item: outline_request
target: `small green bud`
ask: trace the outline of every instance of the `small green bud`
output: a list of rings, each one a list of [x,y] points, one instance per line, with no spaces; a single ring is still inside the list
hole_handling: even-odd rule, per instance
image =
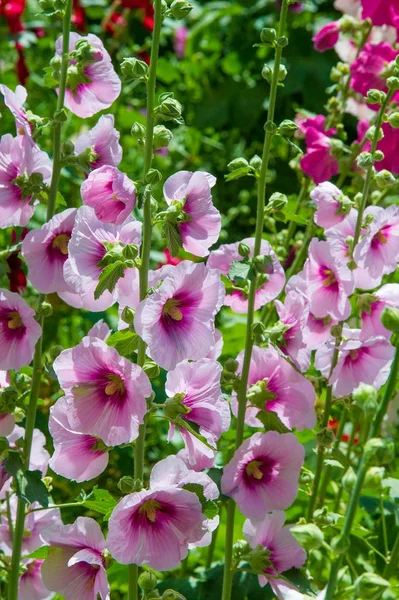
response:
[[[239,364],[237,360],[230,357],[228,358],[227,358],[224,364],[224,369],[229,372],[234,373],[238,370]]]
[[[62,144],[62,152],[64,155],[65,156],[71,156],[74,152],[74,145],[69,139]]]
[[[248,161],[244,158],[243,157],[239,157],[239,158],[234,159],[228,163],[227,167],[230,172],[234,171],[238,169],[248,167],[249,165]]]
[[[317,443],[318,446],[329,447],[330,447],[332,443],[333,443],[335,438],[334,436],[334,432],[330,429],[326,427],[326,428],[321,429],[316,435],[316,439]]]
[[[133,324],[134,322],[135,310],[127,306],[123,308],[121,315],[121,319],[126,323],[129,325]]]
[[[174,420],[178,417],[183,414],[188,414],[190,411],[190,409],[182,403],[185,397],[185,393],[180,393],[171,398],[167,398],[163,405],[163,409],[166,417],[172,420]]]
[[[382,170],[376,173],[375,178],[377,185],[380,189],[382,189],[390,187],[396,183],[396,179],[394,175],[389,171],[385,169]]]
[[[387,306],[383,311],[381,317],[381,322],[385,328],[389,331],[395,332],[399,332],[399,310],[395,308]]]
[[[123,60],[121,64],[121,70],[123,78],[128,81],[141,80],[145,80],[148,75],[148,65],[143,61],[133,57],[134,58],[128,58]]]
[[[337,535],[339,536],[334,537],[331,542],[331,547],[336,554],[342,554],[346,553],[349,548],[350,544],[349,540],[347,538],[342,535]]]
[[[287,70],[285,66],[280,64],[278,76],[278,81],[284,81],[286,78],[287,74]]]
[[[135,122],[132,127],[131,129],[131,133],[133,137],[134,137],[139,141],[143,141],[145,137],[146,133],[146,129],[145,126],[137,122]]]
[[[381,465],[390,463],[394,459],[395,453],[394,443],[390,439],[372,438],[366,442],[364,450],[367,461],[372,464],[377,465]]]
[[[51,304],[47,302],[42,302],[39,307],[38,312],[37,310],[37,315],[43,317],[47,317],[51,316],[53,312],[53,308]]]
[[[382,91],[381,90],[371,89],[372,90],[368,90],[367,94],[366,99],[369,104],[382,104],[386,98],[386,94]]]
[[[287,196],[281,193],[277,192],[276,192],[271,195],[271,196],[267,205],[267,210],[270,211],[283,211],[286,207],[288,203],[288,200]]]
[[[153,141],[153,145],[155,150],[164,147],[168,146],[173,137],[173,133],[163,125],[158,125],[154,127]]]
[[[262,78],[264,79],[270,84],[272,80],[272,77],[273,73],[272,69],[269,65],[265,64],[262,69],[261,74]]]
[[[342,484],[345,491],[350,492],[353,488],[356,482],[357,478],[356,474],[352,467],[349,467],[345,473],[342,478]]]
[[[319,548],[323,544],[324,540],[324,536],[322,532],[319,527],[312,523],[308,523],[306,524],[300,524],[290,527],[290,531],[298,542],[304,549],[308,551],[313,550]]]
[[[241,257],[248,257],[250,254],[251,250],[249,246],[245,243],[244,242],[240,242],[238,248],[238,252]]]
[[[397,77],[392,77],[394,76],[390,77],[386,81],[388,89],[391,91],[398,91],[399,89],[399,78]]]
[[[260,35],[261,42],[264,44],[274,45],[277,39],[277,37],[276,30],[272,28],[263,28]]]
[[[135,244],[125,244],[127,245],[123,247],[122,252],[122,257],[126,260],[133,260],[137,258],[139,253],[138,248]]]
[[[132,493],[135,489],[135,480],[130,476],[124,476],[118,481],[117,486],[124,494],[128,494]]]
[[[58,110],[54,113],[54,117],[53,122],[56,123],[65,123],[67,120],[67,114],[64,108],[60,110]]]
[[[141,590],[145,592],[150,591],[151,591],[156,587],[157,583],[157,579],[155,575],[151,572],[149,571],[145,571],[139,576],[138,580],[138,584]]]
[[[366,169],[373,165],[374,163],[374,159],[372,154],[368,152],[361,152],[358,157],[357,160],[357,164],[360,168],[364,168]]]
[[[151,168],[146,175],[145,182],[146,184],[150,184],[153,185],[160,182],[162,179],[162,175],[159,170],[152,168]]]
[[[379,162],[384,159],[385,155],[384,154],[381,150],[376,150],[374,153],[374,158],[375,162]]]
[[[191,11],[194,7],[190,3],[185,0],[174,0],[170,8],[172,16],[177,19],[182,19],[186,17]]]
[[[265,131],[269,133],[274,134],[277,130],[277,126],[273,121],[269,120],[265,123],[264,127]]]
[[[159,112],[162,117],[167,120],[172,120],[181,117],[182,111],[182,107],[180,103],[175,99],[171,97],[167,97],[161,103],[159,107]]]
[[[385,477],[385,468],[383,467],[374,466],[369,468],[366,473],[364,484],[364,488],[375,491],[380,491],[382,488],[382,482]]]
[[[269,256],[257,255],[259,256],[254,257],[252,261],[253,267],[256,272],[268,274],[268,275],[273,274],[274,270],[273,262],[271,257]]]
[[[169,589],[164,592],[162,596],[162,600],[186,600],[186,599],[183,595],[176,591],[172,589]]]
[[[372,416],[374,415],[377,409],[378,405],[378,394],[376,390],[373,386],[363,383],[362,383],[353,391],[353,400],[367,415]]]
[[[249,165],[255,169],[255,170],[259,170],[261,168],[262,164],[262,159],[258,155],[254,155],[250,161]]]
[[[0,394],[0,413],[11,413],[14,411],[19,395],[16,389],[12,387],[6,387],[1,389]]]
[[[154,361],[148,360],[147,360],[143,366],[143,369],[147,376],[151,379],[159,376],[160,372],[160,368]]]
[[[357,596],[360,600],[379,600],[382,596],[384,592],[389,587],[390,583],[378,575],[370,572],[366,572],[356,579],[355,584],[355,592]]]
[[[289,44],[289,40],[287,36],[280,36],[277,40],[277,44],[280,48],[284,48],[285,47]]]
[[[394,128],[399,128],[399,112],[393,112],[395,113],[391,113],[388,117],[388,123]]]
[[[299,128],[293,121],[287,119],[282,121],[278,129],[278,133],[282,136],[285,137],[292,137],[294,134]]]

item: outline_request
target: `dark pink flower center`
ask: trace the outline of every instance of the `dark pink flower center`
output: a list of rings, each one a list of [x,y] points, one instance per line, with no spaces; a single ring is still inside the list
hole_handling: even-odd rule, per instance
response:
[[[3,333],[7,340],[17,339],[21,339],[24,335],[26,331],[26,328],[18,311],[14,310],[3,310],[0,314],[0,323],[3,329]]]
[[[252,487],[259,485],[264,485],[269,483],[274,480],[278,467],[277,461],[267,456],[259,456],[254,458],[245,465],[243,475],[245,483],[249,486]]]
[[[383,245],[387,243],[388,239],[389,230],[389,226],[387,226],[378,231],[373,237],[371,244],[371,247],[373,250],[378,249]]]
[[[49,258],[53,261],[60,261],[65,262],[68,257],[68,246],[71,236],[69,232],[61,233],[56,235],[48,246],[47,251]]]
[[[132,515],[131,522],[132,527],[140,526],[146,528],[150,527],[152,529],[161,527],[166,522],[173,518],[175,511],[172,505],[159,501],[154,498],[150,498],[144,501],[139,507],[137,511]]]
[[[328,267],[323,265],[324,266],[320,266],[319,273],[321,277],[323,286],[330,289],[332,291],[338,291],[338,282],[336,278],[335,274],[332,269]]]
[[[200,300],[200,298],[184,291],[176,293],[173,297],[168,299],[163,306],[161,318],[161,323],[166,330],[183,327],[191,322],[192,315]]]

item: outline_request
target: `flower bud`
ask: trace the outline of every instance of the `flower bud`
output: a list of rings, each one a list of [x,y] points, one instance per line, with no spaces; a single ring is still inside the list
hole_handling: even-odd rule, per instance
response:
[[[254,155],[250,161],[250,166],[257,170],[258,170],[261,168],[262,164],[262,159],[258,155]]]
[[[399,89],[399,78],[397,77],[392,77],[389,77],[386,81],[388,89],[392,91],[398,91]]]
[[[390,187],[396,183],[396,179],[394,175],[389,171],[385,169],[382,170],[376,173],[375,178],[377,185],[380,189],[382,189]]]
[[[138,580],[138,584],[141,590],[146,592],[147,591],[151,591],[156,587],[157,583],[157,579],[155,575],[151,572],[149,571],[145,571],[139,576]]]
[[[399,331],[399,310],[395,308],[387,306],[383,311],[381,317],[381,321],[383,325],[388,331],[397,332]]]
[[[280,36],[277,40],[277,44],[280,48],[284,48],[285,47],[289,44],[289,40],[287,36]]]
[[[143,364],[143,369],[147,376],[151,379],[159,376],[160,372],[160,368],[155,362],[148,360]]]
[[[350,544],[349,540],[347,538],[342,535],[337,535],[339,536],[334,537],[331,542],[331,547],[336,554],[342,554],[346,553],[349,548]]]
[[[316,435],[316,441],[318,446],[329,447],[330,447],[332,443],[333,443],[335,438],[334,433],[332,430],[326,427],[326,428],[321,429]]]
[[[262,78],[266,80],[269,83],[271,83],[273,72],[270,66],[266,64],[265,64],[262,69],[261,74]]]
[[[389,463],[394,459],[395,453],[394,444],[392,440],[386,439],[377,438],[373,438],[368,440],[365,446],[364,450],[367,461],[376,465],[381,465]]]
[[[153,141],[153,145],[155,150],[167,146],[173,137],[173,133],[163,125],[158,125],[154,127]]]
[[[74,145],[69,139],[62,144],[62,152],[64,155],[65,156],[69,156],[73,154],[74,150]]]
[[[121,314],[121,318],[126,324],[130,325],[134,323],[135,310],[131,308],[126,306],[127,307],[124,307]]]
[[[53,312],[53,308],[51,304],[47,302],[42,302],[39,307],[37,312],[37,316],[43,317],[47,317],[51,316]]]
[[[136,79],[142,80],[146,79],[148,75],[148,65],[143,61],[134,57],[132,58],[128,58],[123,60],[121,64],[121,71],[123,76],[125,80],[129,81],[138,80]]]
[[[399,128],[399,112],[394,112],[388,116],[388,122],[391,126],[393,128]]]
[[[273,274],[274,270],[273,262],[271,257],[269,256],[257,255],[259,256],[254,257],[252,261],[253,267],[256,272],[268,274],[268,275]]]
[[[245,243],[244,242],[240,242],[238,248],[238,252],[241,257],[248,257],[250,254],[251,250],[249,246]]]
[[[287,70],[285,66],[281,64],[280,63],[278,77],[278,81],[284,81],[286,78],[287,74]]]
[[[178,592],[172,589],[169,589],[164,592],[162,596],[162,600],[186,600],[184,596]]]
[[[315,524],[311,523],[305,524],[300,524],[290,527],[290,531],[294,537],[303,548],[308,551],[313,550],[319,548],[323,544],[324,540],[324,536],[321,530]]]
[[[286,195],[283,194],[278,192],[274,192],[271,196],[267,205],[267,210],[269,211],[273,210],[278,211],[283,211],[286,207],[288,203],[288,199]]]
[[[277,39],[277,37],[276,30],[272,28],[263,28],[261,32],[260,37],[261,41],[263,44],[274,45]]]
[[[389,582],[378,575],[370,572],[366,572],[356,579],[355,584],[355,590],[357,597],[361,600],[379,600],[382,596],[384,592],[389,586]]]
[[[292,121],[287,119],[282,121],[278,129],[278,132],[281,136],[286,137],[290,137],[294,135],[294,133],[300,128]]]
[[[370,89],[372,90],[368,90],[367,94],[366,99],[369,104],[381,104],[384,102],[386,95],[384,92],[376,89]]]
[[[374,158],[375,162],[379,162],[384,159],[385,155],[384,154],[381,150],[376,150],[374,153]]]
[[[350,492],[353,488],[356,482],[357,478],[356,474],[353,469],[352,467],[349,467],[345,473],[342,478],[342,485],[345,491]]]
[[[367,470],[364,483],[364,488],[375,491],[379,492],[382,488],[382,482],[385,477],[385,468],[376,466],[375,467],[371,467]]]
[[[145,136],[146,134],[146,130],[145,126],[137,122],[135,122],[132,127],[131,129],[131,133],[133,137],[134,137],[140,142],[144,143]]]
[[[236,372],[239,366],[239,365],[238,361],[230,357],[225,361],[224,365],[224,369],[229,372],[234,373]]]
[[[161,103],[159,107],[159,112],[165,120],[172,120],[181,117],[182,107],[180,103],[175,99],[171,97],[167,97]]]
[[[170,8],[172,16],[177,19],[182,19],[186,17],[191,11],[194,7],[190,3],[185,0],[174,0]]]
[[[363,383],[362,383],[353,391],[353,399],[357,406],[364,410],[367,415],[372,416],[374,415],[377,409],[378,405],[378,394],[376,390],[373,386]]]
[[[128,494],[132,493],[135,489],[135,480],[130,476],[124,476],[118,481],[117,486],[124,494]]]
[[[145,179],[145,183],[153,185],[160,182],[162,179],[162,175],[159,170],[152,168],[151,168],[146,175]]]
[[[167,398],[163,405],[163,409],[166,417],[172,420],[174,420],[181,415],[190,412],[190,409],[183,404],[183,400],[186,394],[180,393],[171,398]]]
[[[357,160],[357,164],[360,168],[364,168],[366,169],[368,168],[374,164],[374,159],[371,153],[367,152],[361,152],[358,157]]]
[[[248,167],[249,165],[248,161],[244,158],[243,157],[239,157],[239,158],[234,159],[228,163],[227,167],[230,171],[234,171],[238,169]]]

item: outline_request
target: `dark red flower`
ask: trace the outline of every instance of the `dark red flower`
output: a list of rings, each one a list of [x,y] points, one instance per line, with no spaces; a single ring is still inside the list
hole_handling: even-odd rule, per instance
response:
[[[84,8],[80,4],[79,0],[73,0],[73,7],[72,22],[76,29],[80,31],[86,31],[86,12]]]
[[[27,79],[29,75],[29,72],[25,60],[23,48],[17,41],[16,45],[16,49],[18,54],[18,59],[16,65],[16,72],[18,80],[21,85],[25,85]]]

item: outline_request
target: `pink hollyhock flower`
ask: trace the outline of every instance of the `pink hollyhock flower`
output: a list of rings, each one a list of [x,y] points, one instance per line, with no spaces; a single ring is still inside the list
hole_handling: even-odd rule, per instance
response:
[[[68,209],[57,214],[40,228],[30,231],[24,239],[22,246],[22,254],[27,264],[29,272],[28,276],[33,286],[42,293],[71,291],[70,286],[64,281],[63,270],[64,264],[68,257],[68,247],[75,221],[77,209]]]
[[[313,117],[306,117],[298,113],[295,118],[295,121],[299,128],[300,134],[306,134],[309,129],[314,129],[319,132],[329,137],[336,134],[337,132],[335,128],[325,129],[326,123],[326,119],[325,115],[320,114]]]
[[[270,257],[272,263],[265,275],[268,279],[257,288],[255,298],[255,310],[257,310],[277,297],[283,289],[285,281],[284,271],[276,255],[268,242],[262,239],[260,255]],[[211,252],[207,263],[208,267],[219,270],[221,274],[227,276],[234,262],[243,260],[238,251],[239,242],[231,244],[226,244]],[[248,297],[247,290],[236,289],[228,290],[224,299],[224,304],[231,307],[234,312],[241,313],[246,313],[248,309]],[[255,241],[254,238],[245,238],[241,243],[248,245],[250,249],[250,256],[253,256],[254,246]]]
[[[334,8],[340,11],[345,14],[347,14],[353,17],[357,18],[359,17],[359,13],[361,9],[361,0],[335,0],[334,4]]]
[[[15,424],[15,420],[14,415],[7,413],[0,413],[0,437],[6,437],[11,434],[14,428]],[[4,388],[9,387],[10,383],[10,379],[7,371],[0,371],[0,389]],[[0,483],[0,488],[2,487]]]
[[[47,450],[45,449],[46,439],[43,433],[38,429],[34,429],[33,433],[32,442],[31,454],[29,468],[31,470],[40,470],[44,476],[46,473],[50,456]],[[10,448],[16,449],[17,446],[16,442],[24,438],[25,430],[21,427],[15,426],[11,434],[7,437]]]
[[[303,340],[303,332],[309,316],[309,307],[303,295],[294,291],[291,291],[287,293],[284,303],[278,300],[274,301],[281,324],[288,328],[282,333],[283,342],[279,346],[282,352],[290,357],[293,361],[297,361],[301,349],[304,345]]]
[[[140,302],[136,311],[134,323],[136,331],[148,345],[148,355],[163,368],[167,370],[174,369],[178,363],[184,360],[197,360],[206,356],[211,348],[215,343],[214,319],[223,302],[224,296],[224,287],[220,280],[220,276],[217,270],[208,268],[202,263],[195,264],[188,261],[183,261],[175,266],[169,275],[164,279],[162,284],[146,299]]]
[[[299,545],[290,531],[289,525],[284,527],[285,519],[285,514],[281,511],[273,511],[272,513],[262,516],[262,520],[252,521],[248,519],[244,522],[243,530],[244,536],[251,548],[256,549],[262,547],[269,552],[268,557],[271,564],[264,571],[265,575],[258,575],[259,583],[262,587],[269,583],[277,597],[286,600],[295,600],[288,595],[280,595],[285,584],[287,590],[296,589],[288,583],[283,580],[276,579],[278,575],[294,567],[301,568],[307,557],[305,550]]]
[[[51,469],[59,475],[78,482],[86,481],[94,478],[101,474],[106,468],[108,464],[108,450],[104,443],[97,437],[73,431],[67,416],[70,409],[68,402],[66,398],[60,398],[50,410],[49,429],[54,445],[54,453],[49,462]]]
[[[93,208],[98,219],[103,222],[108,223],[121,224],[129,217],[135,205],[136,200],[135,193],[135,187],[132,181],[123,173],[114,167],[106,165],[91,172],[86,180],[82,183],[81,192],[83,203]]]
[[[319,184],[330,179],[339,172],[339,165],[338,161],[332,152],[333,145],[330,138],[312,127],[307,129],[305,138],[306,144],[306,152],[300,161],[300,166],[303,172],[314,180],[315,184]]]
[[[349,317],[351,310],[350,304],[348,298],[354,290],[354,281],[353,274],[348,268],[345,263],[336,259],[334,255],[334,248],[329,245],[328,242],[320,241],[315,238],[310,243],[309,252],[309,256],[304,268],[305,275],[308,285],[309,304],[311,312],[317,317],[323,317],[330,316],[334,319],[339,320],[345,320]]]
[[[225,467],[221,482],[222,493],[233,498],[242,513],[249,518],[262,519],[267,511],[285,509],[291,505],[297,495],[299,474],[304,460],[304,449],[292,433],[280,434],[274,431],[269,431],[264,434],[259,432],[246,439],[236,451],[232,459]]]
[[[161,489],[152,489],[130,494],[124,497],[113,511],[109,521],[109,531],[107,539],[107,546],[111,554],[119,563],[128,564],[147,565],[158,571],[164,571],[176,568],[187,555],[189,545],[198,543],[203,537],[206,531],[204,523],[206,519],[202,512],[202,508],[197,495],[184,489],[180,489],[174,485],[169,486],[163,485]]]
[[[275,412],[286,427],[302,430],[306,428],[311,429],[316,425],[316,417],[314,406],[316,399],[313,386],[285,360],[274,347],[262,348],[254,346],[252,354],[248,383],[249,402],[252,402],[251,393],[256,406],[249,404],[246,411],[246,423],[253,427],[262,427],[262,422],[256,417],[261,408]],[[244,357],[243,351],[236,357],[239,364],[238,373],[241,373]],[[232,402],[233,413],[237,414],[237,400],[236,393],[233,393]],[[251,390],[252,385],[257,387]]]
[[[338,21],[334,21],[326,24],[322,27],[312,39],[314,46],[315,50],[319,52],[325,52],[325,51],[333,48],[337,42],[339,38],[340,30],[340,26]]]
[[[174,50],[176,55],[178,59],[183,59],[185,54],[186,42],[189,34],[189,30],[185,27],[176,27],[174,34]]]
[[[104,341],[106,341],[108,338],[112,333],[111,329],[109,327],[106,322],[102,319],[100,319],[89,331],[86,336],[98,338]]]
[[[350,68],[351,74],[350,85],[353,90],[365,96],[370,89],[377,89],[387,92],[387,86],[386,79],[384,76],[388,64],[393,61],[398,54],[398,52],[394,50],[390,44],[385,42],[377,44],[366,43],[360,52],[356,60],[352,63]],[[395,93],[396,99],[399,94]]]
[[[370,18],[373,24],[377,26],[388,25],[392,25],[397,29],[399,29],[399,7],[396,1],[388,0],[361,0],[362,10],[362,19]]]
[[[92,61],[87,64],[83,67],[83,74],[84,82],[79,82],[76,86],[71,78],[67,78],[67,87],[65,97],[65,106],[75,114],[80,117],[85,118],[92,116],[102,110],[109,108],[120,94],[121,88],[121,82],[112,65],[111,59],[102,42],[96,35],[90,34],[84,37],[72,31],[69,41],[69,51],[73,52],[76,48],[78,42],[83,41],[87,42],[92,48]],[[62,36],[60,36],[56,43],[56,54],[61,57],[62,51]]]
[[[216,328],[215,333],[215,345],[210,348],[209,352],[206,357],[207,358],[211,359],[216,360],[221,356],[223,348],[223,338],[222,333],[218,330]]]
[[[103,553],[105,549],[105,540],[99,525],[94,519],[79,516],[73,525],[60,525],[48,529],[43,535],[46,542],[51,548],[48,557],[42,565],[42,576],[44,585],[49,589],[65,597],[65,600],[96,600],[99,594],[102,600],[109,600],[109,587]]]
[[[51,178],[52,166],[49,157],[43,152],[25,136],[18,136],[13,138],[9,133],[0,138],[0,228],[6,228],[12,226],[25,226],[33,215],[34,207],[31,194],[23,198],[22,181],[34,173],[43,176],[44,183],[49,184]],[[21,183],[18,183],[17,178],[21,178]]]
[[[334,226],[343,221],[350,207],[350,204],[343,194],[342,191],[333,184],[327,181],[325,181],[317,186],[309,195],[318,208],[314,216],[314,220],[317,225],[326,229]]]
[[[384,155],[383,160],[377,162],[375,165],[376,170],[379,171],[386,169],[396,175],[399,175],[399,129],[395,129],[390,126],[389,123],[382,123],[382,129],[384,136],[377,144],[377,149],[382,151]]]
[[[210,247],[217,241],[221,227],[221,217],[219,211],[213,206],[211,193],[211,189],[216,183],[216,178],[207,173],[199,171],[193,173],[188,171],[180,171],[167,179],[163,188],[165,199],[169,206],[173,206],[183,212],[183,220],[176,224],[182,240],[183,247],[186,251],[199,256],[207,256]]]
[[[140,302],[140,294],[138,277],[136,269],[127,269],[123,278],[119,280],[117,290],[117,299],[119,306],[119,315],[121,317],[122,309],[127,306],[136,310]],[[155,270],[150,270],[148,274],[148,288],[156,288],[160,282],[173,272],[173,265],[167,264]],[[118,329],[122,329],[126,327],[126,323],[120,321]]]
[[[139,425],[143,423],[143,419],[146,412],[146,400],[151,394],[151,386],[148,378],[142,369],[119,355],[114,348],[107,346],[105,342],[97,338],[85,337],[76,347],[63,351],[54,362],[54,369],[68,402],[67,412],[72,431],[99,436],[108,447],[129,443],[137,438]]]
[[[90,206],[78,208],[74,227],[68,248],[68,258],[64,265],[64,278],[74,291],[81,296],[83,307],[91,311],[102,311],[113,305],[118,293],[118,283],[113,293],[106,290],[98,299],[94,299],[94,291],[98,284],[102,267],[97,265],[105,255],[107,250],[105,244],[122,244],[120,245],[133,244],[140,245],[141,237],[141,224],[131,217],[126,222],[119,226],[114,224],[104,223],[99,220]],[[137,269],[132,269],[135,276]]]
[[[20,600],[49,600],[54,597],[54,593],[48,590],[43,583],[41,573],[41,569],[43,562],[42,560],[30,560],[25,566],[27,570],[19,577],[18,598]]]
[[[386,284],[371,295],[366,295],[365,302],[361,304],[362,310],[361,314],[362,320],[362,338],[366,339],[377,336],[382,336],[390,339],[392,333],[385,328],[381,322],[381,316],[383,311],[387,307],[399,308],[399,284]],[[361,295],[360,300],[363,298]]]
[[[399,207],[394,204],[385,209],[378,207],[373,207],[374,218],[367,231],[356,247],[354,253],[354,261],[361,267],[367,269],[371,277],[376,279],[382,275],[391,273],[396,270],[399,257]]]
[[[119,142],[120,134],[114,127],[114,117],[111,113],[101,116],[97,123],[92,129],[81,134],[77,139],[75,143],[75,154],[79,155],[84,152],[89,148],[95,153],[96,157],[94,161],[88,165],[93,169],[97,169],[105,165],[117,167],[122,159],[122,148]]]
[[[3,95],[5,104],[12,113],[15,119],[17,134],[24,134],[32,138],[33,127],[29,121],[25,110],[23,106],[27,98],[27,91],[22,85],[16,85],[15,93],[6,86],[2,84],[0,87],[0,91]]]
[[[5,370],[14,369],[18,370],[23,366],[29,365],[33,357],[35,346],[42,333],[42,329],[35,319],[35,311],[29,307],[27,303],[16,293],[10,292],[8,290],[0,289],[0,369]]]
[[[168,373],[165,386],[167,396],[170,400],[166,403],[173,406],[181,411],[180,416],[182,420],[199,427],[199,432],[211,446],[215,446],[222,433],[228,430],[230,423],[230,409],[223,397],[220,383],[222,368],[220,364],[214,360],[204,358],[194,362],[184,361],[178,364],[176,368]],[[182,426],[178,428],[183,438],[191,459],[190,464],[195,465],[198,454],[203,454],[211,459],[216,453]],[[173,435],[175,426],[171,423],[169,433],[169,440]]]

